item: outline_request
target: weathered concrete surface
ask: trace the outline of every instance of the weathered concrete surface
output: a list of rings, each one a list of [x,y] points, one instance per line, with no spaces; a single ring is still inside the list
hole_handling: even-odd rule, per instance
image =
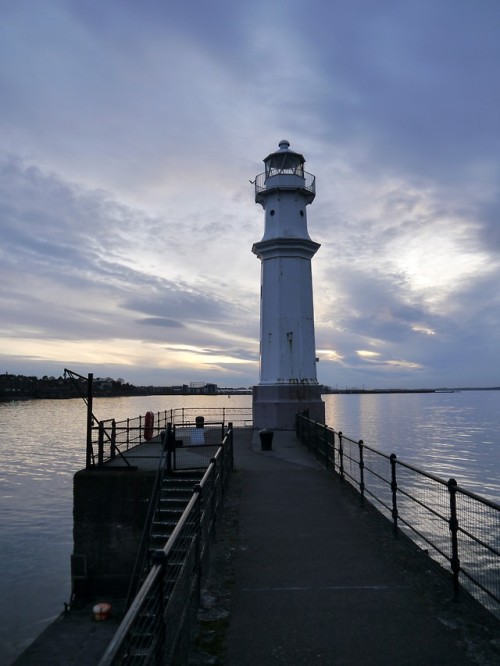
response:
[[[434,565],[392,534],[391,527],[370,510],[361,508],[351,489],[325,472],[296,440],[294,434],[276,432],[272,452],[261,452],[257,434],[249,444],[236,442],[235,463],[241,477],[241,495],[239,503],[239,532],[232,576],[234,583],[224,663],[233,666],[291,664],[295,666],[317,664],[380,666],[436,664],[443,665],[500,664],[500,624],[478,606],[453,602],[450,582],[436,573]]]
[[[96,666],[110,641],[116,631],[123,616],[124,600],[118,601],[107,598],[96,598],[94,602],[81,609],[63,613],[14,661],[12,666],[78,666]],[[107,620],[98,622],[93,619],[92,606],[99,601],[111,601],[113,609],[111,617]]]

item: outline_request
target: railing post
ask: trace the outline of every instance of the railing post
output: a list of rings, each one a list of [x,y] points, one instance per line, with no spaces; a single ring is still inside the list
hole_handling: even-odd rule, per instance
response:
[[[359,450],[359,463],[360,477],[359,488],[361,496],[361,504],[364,504],[364,492],[365,488],[364,477],[364,445],[363,440],[359,440],[358,444]]]
[[[87,381],[87,422],[86,445],[86,469],[88,470],[92,467],[93,461],[92,431],[93,421],[93,373],[89,373]]]
[[[458,544],[458,522],[456,502],[457,483],[455,479],[450,478],[447,484],[450,496],[450,512],[449,527],[451,534],[451,538],[452,552],[450,561],[452,572],[454,595],[458,596],[460,587],[459,582],[460,562]]]
[[[234,471],[234,443],[233,436],[234,438],[233,423],[229,421],[228,426],[229,442],[228,440],[229,448],[229,452],[230,468],[229,466],[230,471]]]
[[[314,450],[315,458],[318,459],[318,426],[317,424],[314,420],[313,423],[314,443]]]
[[[172,442],[175,447],[175,441],[173,442],[172,424],[169,422],[167,425],[167,429],[164,436],[164,449],[166,449],[166,454],[167,458],[166,463],[166,472],[167,476],[172,476]]]
[[[210,459],[210,463],[213,463],[214,467],[214,479],[212,497],[212,501],[211,512],[212,516],[211,527],[211,533],[212,537],[214,537],[216,524],[215,526],[217,511],[218,500],[219,486],[218,488],[219,482],[220,471],[218,468],[217,461],[215,457]]]
[[[130,449],[129,448],[130,438],[130,418],[127,418],[126,440],[126,450]]]
[[[324,443],[325,457],[325,467],[327,471],[329,468],[329,453],[328,432],[328,428],[326,424],[323,424]]]
[[[99,422],[98,449],[98,465],[99,467],[103,466],[104,458],[104,426],[103,422]]]
[[[397,457],[394,453],[390,455],[391,475],[391,482],[392,504],[392,514],[393,524],[394,530],[397,535],[398,532],[398,517],[397,496],[397,492],[398,488],[397,483],[396,467]]]
[[[202,564],[201,560],[202,556],[202,527],[201,523],[202,509],[201,504],[203,492],[203,488],[200,484],[196,484],[193,489],[193,493],[197,494],[196,512],[196,516],[195,520],[196,524],[196,532],[197,534],[195,547],[197,570],[197,597],[199,602],[201,598],[201,588],[202,568]]]
[[[343,448],[342,439],[343,435],[341,431],[340,430],[338,434],[339,440],[339,473],[342,481],[344,481],[344,475],[343,454]]]
[[[112,423],[111,441],[110,452],[110,459],[114,459],[116,455],[116,420],[114,419],[113,418]]]
[[[335,432],[333,429],[329,429],[328,432],[329,436],[333,435],[333,442],[328,441],[328,448],[332,450],[332,464],[333,472],[335,472],[335,457],[336,459],[335,452]]]
[[[165,649],[165,639],[166,627],[165,614],[166,600],[165,585],[169,564],[169,556],[162,550],[157,550],[152,553],[152,565],[160,567],[160,580],[155,590],[158,603],[158,611],[154,639],[158,641],[159,648],[157,648],[162,655]]]

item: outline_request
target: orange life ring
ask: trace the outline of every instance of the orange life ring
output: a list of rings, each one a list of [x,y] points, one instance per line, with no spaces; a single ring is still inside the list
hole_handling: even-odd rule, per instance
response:
[[[152,411],[148,411],[145,415],[144,424],[144,440],[149,441],[153,438],[154,420],[154,414]]]

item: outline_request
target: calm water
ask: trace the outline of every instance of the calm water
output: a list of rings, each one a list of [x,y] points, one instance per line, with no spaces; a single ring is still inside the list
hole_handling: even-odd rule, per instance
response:
[[[1,505],[0,522],[0,663],[8,664],[61,612],[70,595],[70,556],[72,548],[72,475],[85,465],[85,446],[86,409],[82,400],[64,401],[31,401],[16,403],[0,403],[0,489]],[[353,439],[363,439],[365,443],[447,478],[453,476],[466,487],[500,503],[500,391],[433,394],[359,395],[325,396],[327,423]],[[98,419],[133,417],[146,412],[182,407],[218,407],[251,407],[251,396],[215,397],[204,396],[176,397],[163,396],[95,400],[94,411]]]

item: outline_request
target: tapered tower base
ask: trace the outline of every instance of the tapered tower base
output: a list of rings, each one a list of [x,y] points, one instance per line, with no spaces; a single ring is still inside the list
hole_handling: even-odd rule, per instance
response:
[[[294,430],[296,413],[308,410],[311,419],[323,423],[325,422],[325,405],[321,398],[321,387],[316,384],[303,384],[295,383],[291,384],[258,385],[253,387],[253,415],[254,427],[259,429],[266,428],[280,430]]]

